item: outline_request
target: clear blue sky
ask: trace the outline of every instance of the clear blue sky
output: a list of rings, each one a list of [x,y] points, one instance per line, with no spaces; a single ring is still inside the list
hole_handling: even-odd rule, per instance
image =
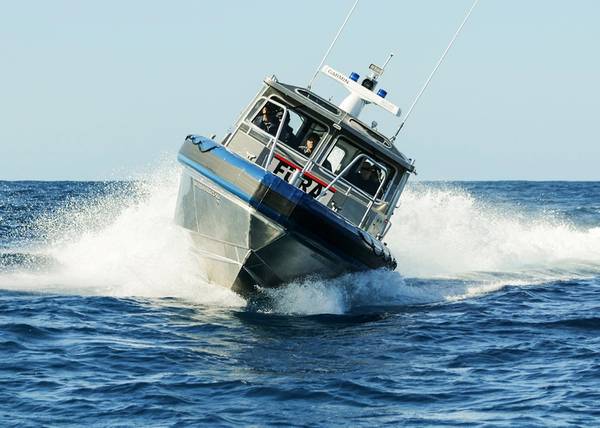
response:
[[[260,87],[263,77],[275,73],[282,82],[306,84],[354,0],[322,1],[101,1],[4,1],[0,2],[0,179],[99,179],[123,177],[165,156],[175,156],[184,136],[191,133],[222,136]],[[541,179],[600,180],[600,126],[596,117],[600,112],[600,2],[593,0],[482,0],[398,140],[402,150],[416,161],[420,179]],[[379,86],[388,90],[388,99],[406,110],[470,6],[471,0],[442,0],[386,1],[362,0],[327,63],[340,71],[364,73],[370,62],[382,63],[391,50],[396,54]],[[344,93],[323,76],[313,88],[322,95],[339,101]],[[364,119],[378,119],[382,131],[393,131],[393,118],[368,106]]]

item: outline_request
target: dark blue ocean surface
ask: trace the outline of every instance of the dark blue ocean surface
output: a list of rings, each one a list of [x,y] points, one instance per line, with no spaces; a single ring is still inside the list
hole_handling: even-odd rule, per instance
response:
[[[413,183],[407,190],[386,241],[399,260],[398,272],[373,272],[326,281],[310,280],[263,293],[249,302],[223,288],[207,283],[191,255],[185,235],[172,222],[177,186],[176,171],[141,183],[0,182],[0,426],[399,426],[600,426],[600,183],[552,182],[497,182]]]

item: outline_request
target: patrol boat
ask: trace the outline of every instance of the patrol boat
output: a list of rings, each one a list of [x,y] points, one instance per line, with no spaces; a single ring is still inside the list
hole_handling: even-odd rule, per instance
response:
[[[197,257],[210,280],[244,295],[261,287],[277,287],[301,278],[315,275],[324,279],[346,273],[382,268],[396,269],[396,261],[383,240],[391,225],[390,221],[409,176],[415,171],[413,163],[394,146],[393,141],[359,119],[360,112],[366,104],[376,105],[399,117],[401,109],[385,99],[387,93],[384,89],[375,90],[384,68],[371,64],[369,75],[361,80],[357,73],[343,74],[326,65],[320,71],[341,84],[350,92],[338,107],[308,89],[280,82],[275,76],[265,79],[263,87],[242,113],[229,134],[220,142],[198,135],[188,135],[177,156],[183,167],[175,217],[177,223],[189,231]]]

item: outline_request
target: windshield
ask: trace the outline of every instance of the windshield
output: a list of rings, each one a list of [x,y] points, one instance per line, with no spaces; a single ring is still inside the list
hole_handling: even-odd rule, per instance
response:
[[[282,99],[274,99],[275,102],[269,100],[265,103],[263,99],[252,109],[248,118],[252,124],[272,136],[276,136],[279,130],[279,141],[296,152],[306,157],[311,157],[315,152],[318,145],[322,140],[327,131],[327,127],[300,111],[287,105],[287,114],[284,114],[284,110],[281,106]]]
[[[342,178],[357,188],[371,196],[382,197],[394,171],[387,163],[368,154],[344,137],[340,137],[327,154],[321,164],[326,169],[337,175],[343,172]],[[381,186],[381,192],[377,193]]]

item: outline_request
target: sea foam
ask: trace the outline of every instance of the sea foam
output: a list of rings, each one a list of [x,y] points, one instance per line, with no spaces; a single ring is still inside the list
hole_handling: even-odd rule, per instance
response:
[[[398,260],[397,272],[378,271],[347,275],[329,280],[309,278],[275,290],[263,290],[272,303],[269,311],[292,314],[344,313],[361,306],[408,304],[419,304],[459,299],[488,293],[508,285],[535,284],[559,279],[596,274],[600,269],[600,228],[581,229],[565,220],[542,215],[532,217],[513,209],[490,205],[457,186],[441,187],[417,183],[410,186],[402,197],[401,206],[392,220],[393,226],[386,240]],[[34,226],[43,231],[48,240],[36,253],[55,262],[42,269],[23,269],[0,274],[0,287],[23,290],[156,298],[175,297],[197,303],[231,307],[245,306],[246,301],[229,290],[210,283],[193,255],[187,233],[173,222],[179,178],[179,166],[168,163],[128,186],[115,186],[114,192],[68,204],[51,215],[39,219]]]

